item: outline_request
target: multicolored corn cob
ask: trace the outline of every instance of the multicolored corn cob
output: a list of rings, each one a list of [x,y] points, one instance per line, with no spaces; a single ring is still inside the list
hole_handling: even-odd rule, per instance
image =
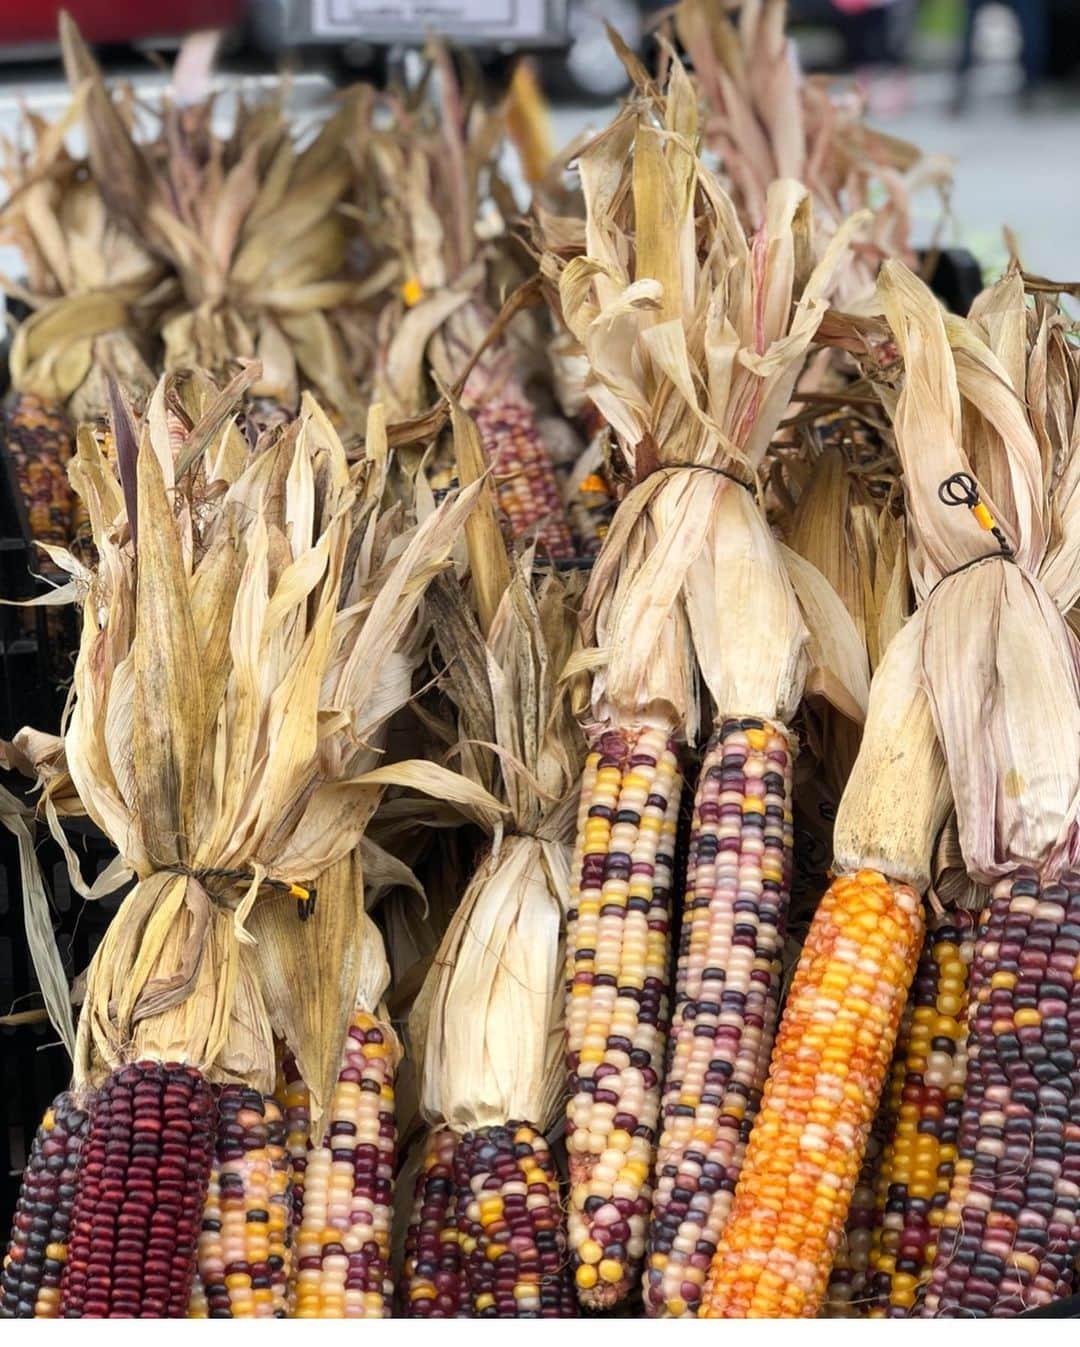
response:
[[[290,1183],[285,1121],[276,1102],[247,1087],[229,1084],[219,1092],[215,1162],[210,1181],[197,1250],[197,1271],[188,1312],[188,1318],[285,1318],[290,1255]]]
[[[876,1186],[888,1134],[895,1122],[890,1085],[872,1125],[859,1175],[853,1191],[845,1228],[834,1258],[820,1317],[833,1319],[866,1318],[869,1295],[871,1245],[878,1229],[879,1217]]]
[[[290,1228],[295,1232],[299,1229],[303,1219],[303,1205],[306,1169],[310,1144],[310,1094],[292,1055],[286,1053],[282,1059],[276,1096],[285,1120],[286,1132],[285,1143],[290,1167]],[[295,1291],[295,1279],[290,1277],[290,1295]]]
[[[432,1133],[427,1142],[423,1162],[417,1179],[410,1221],[406,1238],[402,1297],[405,1318],[440,1318],[469,1317],[469,1308],[457,1222],[457,1193],[454,1169],[458,1138],[451,1129],[439,1129]]]
[[[664,1091],[644,1289],[647,1313],[677,1317],[697,1314],[705,1279],[729,1211],[751,1127],[759,1105],[775,1029],[782,969],[781,955],[789,898],[793,845],[792,746],[786,729],[757,719],[725,719],[710,739],[697,786]]]
[[[572,481],[568,484],[566,510],[577,553],[581,556],[596,556],[600,551],[617,504],[615,494],[600,471],[591,471],[576,483]]]
[[[68,1253],[69,1236],[80,1156],[89,1127],[89,1114],[69,1092],[56,1097],[37,1130],[23,1177],[0,1279],[0,1318],[54,1318],[58,1316],[61,1277]]]
[[[975,945],[968,1023],[967,1072],[955,1172],[938,1239],[934,1265],[921,1310],[922,1317],[1009,1317],[1070,1293],[1080,1244],[1080,879],[1042,886],[1030,871],[1021,871],[995,888]]]
[[[893,885],[877,872],[865,870],[835,880],[816,910],[787,1000],[758,1117],[751,1133],[731,1212],[711,1269],[700,1314],[712,1318],[790,1318],[818,1315],[892,1054],[908,990],[921,947],[923,929],[920,896],[907,885]]]
[[[18,393],[4,413],[5,449],[11,460],[25,505],[29,530],[32,540],[67,548],[71,538],[73,492],[67,477],[66,466],[72,454],[72,428],[62,407],[32,393]],[[46,574],[57,574],[58,570],[44,553],[36,551],[33,561],[35,568]]]
[[[571,1318],[577,1313],[562,1224],[557,1176],[546,1139],[527,1123],[511,1122],[464,1134],[456,1150],[454,1164],[457,1193],[457,1226],[472,1318]]]
[[[114,1070],[94,1101],[76,1187],[68,1255],[60,1285],[60,1316],[93,1318],[118,1317],[185,1318],[195,1267],[195,1255],[212,1163],[216,1106],[211,1087],[199,1072],[182,1064],[142,1061]]]
[[[553,559],[568,559],[574,556],[573,542],[552,464],[536,428],[533,408],[523,393],[516,395],[504,386],[495,397],[478,401],[472,408],[478,431],[494,472],[499,506],[508,517],[513,538],[538,538],[542,552]]]
[[[393,1079],[399,1050],[391,1029],[369,1012],[357,1008],[353,1015],[332,1103],[326,1144],[309,1149],[303,1180],[303,1204],[295,1251],[296,1283],[294,1318],[381,1318],[390,1316],[393,1290],[389,1259],[396,1138]]]
[[[648,728],[635,731],[604,730],[595,738],[584,768],[568,922],[567,1023],[569,1090],[566,1137],[570,1169],[569,1234],[579,1300],[588,1308],[607,1308],[626,1296],[640,1272],[650,1195],[649,1181],[659,1102],[659,1081],[666,1024],[671,895],[681,783],[676,746],[662,730]]]
[[[910,993],[906,1031],[902,1031],[885,1106],[893,1124],[883,1152],[875,1193],[876,1214],[870,1251],[868,1293],[870,1317],[906,1318],[930,1273],[955,1167],[966,1070],[966,1020],[968,975],[974,953],[973,916],[964,910],[939,917],[928,937]]]

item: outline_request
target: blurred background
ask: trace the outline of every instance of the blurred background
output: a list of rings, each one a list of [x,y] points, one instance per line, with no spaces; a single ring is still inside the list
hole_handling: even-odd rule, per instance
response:
[[[789,0],[798,58],[806,68],[858,86],[875,124],[956,160],[956,182],[944,242],[967,246],[989,272],[997,270],[1006,257],[1001,226],[1013,228],[1028,269],[1065,280],[1076,275],[1075,236],[1080,207],[1080,0]],[[329,87],[356,77],[380,81],[431,29],[468,48],[497,87],[524,52],[535,62],[551,107],[556,139],[563,144],[589,125],[601,126],[626,85],[624,72],[604,34],[609,22],[633,49],[644,50],[665,9],[653,0],[153,0],[67,0],[67,6],[109,67],[150,86],[163,80],[161,57],[186,34],[211,27],[223,29],[222,70],[252,82],[286,62],[297,70],[297,98],[319,99]],[[0,5],[0,132],[13,126],[20,104],[52,112],[65,98],[53,44],[60,5],[49,0]]]

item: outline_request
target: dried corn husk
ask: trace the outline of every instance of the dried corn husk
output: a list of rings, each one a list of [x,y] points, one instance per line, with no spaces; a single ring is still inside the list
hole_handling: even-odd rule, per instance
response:
[[[417,1053],[423,1113],[428,1123],[466,1130],[524,1118],[544,1130],[558,1111],[562,1095],[564,928],[570,888],[570,850],[576,823],[573,796],[585,749],[559,678],[574,645],[579,578],[552,573],[532,592],[530,555],[509,566],[496,530],[494,503],[488,496],[473,514],[469,547],[478,621],[457,582],[445,577],[433,589],[434,629],[447,672],[443,682],[458,712],[459,756],[462,773],[505,801],[509,808],[447,929],[410,1016],[410,1038]],[[468,416],[454,406],[455,441],[462,480],[468,480],[478,449]]]
[[[86,499],[100,561],[84,595],[82,636],[63,758],[83,808],[113,840],[138,884],[125,900],[90,968],[75,1074],[87,1082],[136,1053],[190,1061],[216,1079],[243,1079],[268,1092],[273,1079],[273,1026],[311,1066],[305,1075],[314,1091],[325,1091],[331,1046],[335,1070],[343,1032],[334,1028],[351,1009],[367,943],[362,922],[350,920],[347,896],[319,905],[306,933],[284,929],[262,893],[263,879],[310,884],[353,852],[386,785],[433,788],[443,797],[497,818],[500,806],[479,788],[443,769],[411,762],[376,767],[381,726],[410,697],[417,609],[427,584],[442,569],[479,490],[471,487],[404,534],[400,508],[384,509],[385,436],[370,435],[374,453],[350,472],[337,433],[310,397],[296,423],[264,439],[250,458],[233,453],[235,429],[214,399],[187,436],[166,409],[184,398],[172,378],[159,384],[143,421],[131,425],[117,406],[117,464],[106,462],[93,435],[81,435],[73,480]],[[192,407],[211,395],[205,380],[186,393]],[[251,875],[237,884],[205,873],[222,869]],[[64,779],[54,766],[42,779],[53,790]],[[310,1004],[297,1003],[297,986],[306,986]]]
[[[281,101],[253,108],[241,104],[233,133],[224,137],[213,128],[214,98],[180,104],[165,97],[155,137],[140,139],[109,96],[100,70],[68,15],[61,18],[61,37],[65,66],[72,88],[86,88],[89,159],[94,178],[113,218],[175,273],[183,297],[163,323],[166,369],[204,367],[221,375],[235,358],[260,360],[263,374],[252,393],[296,409],[301,378],[346,420],[359,418],[363,405],[330,314],[353,297],[356,284],[346,273],[347,234],[342,209],[351,174],[345,142],[353,127],[353,109],[346,103],[302,149],[286,118]]]
[[[591,578],[584,609],[584,635],[597,648],[593,660],[593,715],[620,724],[651,722],[682,733],[696,731],[698,667],[719,711],[789,720],[801,697],[808,665],[806,625],[777,548],[756,501],[730,478],[751,482],[786,407],[822,313],[832,278],[857,221],[841,228],[815,266],[807,192],[789,180],[772,184],[763,228],[748,244],[732,204],[696,157],[697,113],[694,93],[681,66],[674,62],[666,99],[644,98],[631,105],[580,154],[587,252],[570,260],[549,253],[546,270],[558,276],[561,313],[591,362],[585,390],[616,434],[637,481],[616,512]]]
[[[853,211],[869,208],[873,214],[856,248],[845,256],[836,288],[846,310],[864,307],[872,301],[877,268],[884,257],[897,256],[911,262],[911,197],[930,188],[946,199],[952,168],[946,157],[924,155],[914,146],[866,125],[861,104],[851,95],[837,95],[826,80],[804,78],[785,32],[787,0],[745,0],[734,20],[725,7],[706,0],[682,0],[673,13],[675,34],[693,62],[695,79],[705,99],[704,142],[717,156],[737,207],[749,230],[764,221],[769,185],[778,178],[796,178],[811,191],[819,239],[823,244]]]
[[[96,182],[86,174],[86,166],[67,152],[63,138],[84,112],[86,89],[79,87],[63,117],[51,124],[29,112],[24,120],[31,144],[22,152],[9,142],[0,144],[1,172],[8,198],[0,214],[0,238],[18,249],[26,274],[23,282],[5,277],[5,289],[28,303],[34,312],[17,327],[8,361],[14,388],[52,400],[69,401],[76,417],[97,417],[107,410],[104,370],[110,371],[140,402],[149,392],[154,380],[144,360],[148,325],[168,293],[162,265],[111,217]]]
[[[904,385],[895,409],[897,444],[905,469],[911,523],[909,556],[917,596],[923,600],[919,668],[944,752],[955,799],[961,848],[972,880],[988,885],[1023,864],[1051,881],[1080,860],[1080,755],[1080,646],[1062,614],[1074,606],[1080,569],[1074,514],[1076,436],[1048,431],[1046,417],[1075,426],[1076,352],[1065,340],[1061,320],[1047,304],[1029,315],[1020,275],[1013,272],[981,297],[968,320],[945,319],[927,288],[896,262],[883,269],[880,298],[904,361]],[[1015,565],[1001,560],[998,544],[968,510],[945,506],[937,492],[942,481],[958,471],[969,472],[1013,552]]]

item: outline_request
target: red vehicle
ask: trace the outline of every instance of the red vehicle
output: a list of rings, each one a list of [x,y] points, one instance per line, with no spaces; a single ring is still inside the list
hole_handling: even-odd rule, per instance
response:
[[[58,16],[62,9],[72,14],[87,41],[95,45],[126,45],[144,42],[157,44],[181,38],[192,31],[211,28],[231,28],[240,26],[248,8],[246,0],[155,0],[149,4],[144,0],[0,0],[0,56],[6,59],[24,57],[30,59],[54,53],[57,47]]]

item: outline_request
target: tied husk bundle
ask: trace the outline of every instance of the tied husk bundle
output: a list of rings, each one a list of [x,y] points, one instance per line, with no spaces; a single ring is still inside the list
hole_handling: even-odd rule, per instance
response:
[[[124,102],[110,98],[101,72],[71,19],[60,17],[65,68],[72,88],[85,90],[85,124],[92,175],[114,221],[164,263],[177,282],[181,299],[166,312],[161,328],[166,369],[204,368],[223,375],[235,359],[257,359],[263,368],[251,394],[296,411],[302,382],[346,420],[359,418],[364,410],[332,314],[353,298],[357,282],[347,274],[348,233],[342,208],[352,174],[346,144],[353,127],[353,111],[347,104],[321,126],[311,143],[301,149],[286,117],[282,99],[253,107],[241,103],[230,135],[215,130],[216,102],[209,93],[182,103],[166,96],[155,135],[140,138]]]
[[[376,764],[384,724],[410,698],[418,609],[429,581],[444,568],[479,489],[464,490],[412,528],[399,505],[386,506],[387,443],[373,415],[368,456],[351,471],[335,430],[309,394],[298,420],[248,449],[233,420],[242,388],[221,392],[202,376],[165,377],[138,424],[117,400],[114,416],[116,462],[108,462],[90,431],[80,432],[71,478],[87,505],[100,564],[92,573],[55,548],[82,600],[83,626],[60,770],[54,746],[28,732],[19,737],[25,753],[39,759],[46,813],[61,840],[54,795],[72,812],[70,794],[117,846],[122,863],[110,876],[135,878],[90,967],[76,1054],[76,1080],[89,1085],[120,1063],[145,1056],[190,1062],[216,1080],[242,1080],[267,1093],[274,1082],[273,1030],[287,1041],[312,1089],[316,1113],[328,1099],[349,1014],[359,987],[377,1001],[385,984],[385,962],[362,918],[362,882],[355,850],[386,785],[416,786],[468,807],[499,810],[483,789],[429,763]],[[289,895],[287,923],[266,882],[325,889],[311,922],[301,926]]]
[[[951,162],[865,124],[860,100],[850,94],[837,96],[824,79],[805,79],[786,31],[787,0],[745,0],[734,20],[726,7],[708,0],[681,0],[672,17],[679,43],[691,59],[705,108],[703,142],[716,154],[733,199],[748,229],[757,229],[765,218],[769,186],[778,178],[797,178],[811,193],[819,240],[827,241],[853,211],[869,210],[869,219],[857,245],[846,254],[838,274],[836,291],[843,308],[853,312],[873,301],[876,274],[882,260],[894,256],[915,264],[911,241],[911,201],[916,194],[933,188],[945,199],[951,180]]]
[[[584,253],[567,259],[565,243],[572,233],[555,220],[540,224],[560,245],[543,259],[546,274],[557,281],[562,316],[590,361],[586,392],[613,430],[636,482],[616,511],[585,596],[582,629],[593,650],[582,663],[593,671],[593,718],[628,727],[645,723],[692,736],[698,728],[698,670],[719,714],[755,715],[788,723],[799,703],[810,664],[808,619],[821,614],[859,672],[847,704],[857,708],[865,695],[865,658],[850,619],[818,571],[781,553],[750,487],[789,400],[826,305],[830,284],[859,220],[846,222],[815,262],[811,204],[805,188],[787,179],[771,185],[763,226],[748,242],[731,200],[697,157],[697,107],[693,88],[678,61],[672,63],[666,97],[642,95],[581,153],[579,163],[585,204]]]
[[[473,875],[438,950],[410,1018],[410,1038],[418,1057],[422,1112],[429,1123],[463,1131],[519,1120],[546,1130],[559,1111],[563,1094],[564,927],[569,900],[571,847],[576,823],[574,789],[582,766],[584,745],[560,678],[575,643],[577,578],[551,573],[533,588],[531,552],[509,563],[499,538],[490,495],[471,517],[470,548],[473,605],[454,581],[442,579],[432,591],[435,639],[447,666],[444,685],[457,710],[461,772],[507,805],[505,816],[489,818],[492,846]],[[463,481],[480,454],[471,422],[455,407],[455,436]]]
[[[19,251],[26,274],[22,279],[3,278],[6,293],[24,301],[33,311],[15,330],[8,361],[13,389],[70,405],[73,415],[84,420],[103,415],[107,408],[106,372],[113,374],[140,401],[154,385],[143,355],[146,330],[170,290],[163,265],[111,217],[97,183],[65,148],[65,137],[82,113],[87,89],[79,86],[64,116],[52,125],[31,112],[24,117],[31,144],[21,151],[14,143],[4,142],[2,175],[8,198],[0,214],[0,237]]]
[[[956,805],[960,845],[971,879],[987,885],[1025,865],[1051,883],[1080,862],[1080,645],[1066,618],[1080,593],[1078,357],[1065,317],[1049,298],[1028,306],[1020,273],[1013,271],[977,299],[967,320],[944,315],[926,287],[899,263],[884,268],[879,288],[884,309],[904,361],[904,383],[893,415],[909,501],[911,575],[920,607],[912,624],[913,661],[940,740]],[[959,472],[968,474],[1013,554],[1005,561],[997,540],[968,509],[946,505],[938,492],[943,482]]]

